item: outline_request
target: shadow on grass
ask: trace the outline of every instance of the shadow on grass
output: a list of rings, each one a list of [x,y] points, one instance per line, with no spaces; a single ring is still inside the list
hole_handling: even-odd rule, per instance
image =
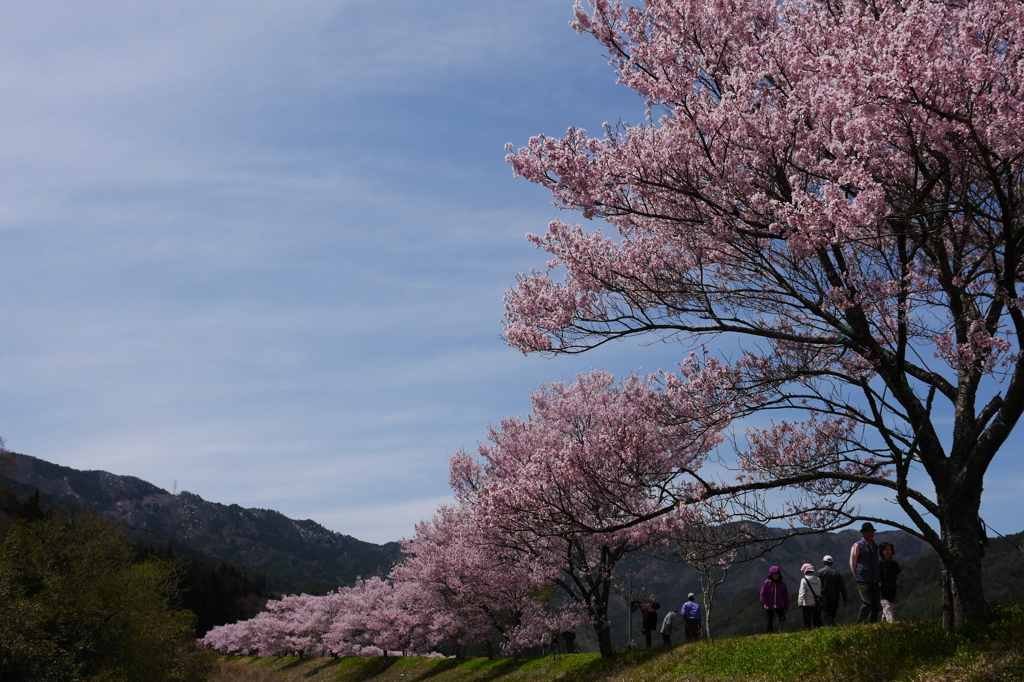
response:
[[[590,680],[605,680],[612,676],[654,663],[663,658],[680,652],[684,647],[680,645],[673,645],[633,651],[622,651],[608,658],[596,658],[580,666],[573,666],[571,670],[573,682],[586,682]]]
[[[365,658],[360,664],[350,666],[344,676],[345,682],[363,682],[371,679],[385,672],[394,665],[400,659],[397,657],[376,657],[372,658]]]
[[[539,659],[529,658],[527,659],[448,659],[431,663],[428,670],[410,680],[410,682],[424,682],[429,679],[452,671],[461,670],[469,676],[473,682],[491,682],[519,671],[526,666],[537,665]]]
[[[587,682],[593,680],[606,680],[617,672],[626,671],[651,663],[676,651],[676,647],[660,647],[655,649],[632,652],[620,652],[606,659],[589,655],[563,655],[556,659],[547,658],[503,659],[488,660],[484,659],[449,659],[431,664],[429,669],[410,679],[410,682],[424,682],[436,676],[461,669],[475,682],[493,682],[520,672],[527,668],[537,670],[540,666],[545,669],[543,678],[550,680],[571,680],[575,682]]]
[[[318,674],[331,667],[336,667],[340,665],[343,660],[339,658],[326,658],[322,664],[314,667],[302,676],[308,678],[313,677]]]
[[[435,676],[457,668],[461,666],[465,659],[445,659],[429,663],[429,668],[420,675],[411,679],[410,682],[421,682]]]

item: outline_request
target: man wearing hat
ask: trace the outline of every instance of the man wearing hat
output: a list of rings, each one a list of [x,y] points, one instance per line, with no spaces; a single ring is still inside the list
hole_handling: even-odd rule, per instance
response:
[[[694,593],[689,593],[686,601],[682,606],[680,612],[684,620],[685,634],[688,642],[693,642],[699,640],[700,636],[702,618],[700,605],[696,602]]]
[[[833,558],[830,554],[823,557],[823,566],[818,572],[818,577],[821,583],[822,610],[821,614],[824,625],[829,626],[835,626],[840,597],[845,609],[848,605],[848,596],[844,580],[840,572],[833,567]]]
[[[850,557],[850,565],[861,599],[861,606],[857,624],[878,622],[882,607],[881,602],[880,588],[881,576],[880,571],[878,547],[874,540],[875,530],[871,522],[865,522],[861,528],[862,539],[852,546]]]

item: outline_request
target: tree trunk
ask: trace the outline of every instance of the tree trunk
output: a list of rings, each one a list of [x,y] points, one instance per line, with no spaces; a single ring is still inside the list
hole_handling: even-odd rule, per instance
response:
[[[612,643],[610,627],[606,617],[594,623],[594,626],[598,641],[600,653],[602,657],[609,657],[614,653]]]
[[[980,536],[978,514],[980,503],[980,489],[976,495],[948,495],[949,504],[940,504],[946,513],[942,519],[942,537],[947,555],[942,557],[943,571],[943,630],[948,631],[968,623],[985,624],[985,604],[982,580],[982,568],[979,547]]]
[[[941,572],[942,606],[942,628],[944,632],[948,632],[954,629],[954,613],[952,585],[950,577],[944,565]]]
[[[592,608],[592,623],[597,637],[600,653],[602,657],[610,657],[614,652],[612,642],[610,625],[607,614],[608,606],[607,598],[602,598],[601,590],[595,596]]]

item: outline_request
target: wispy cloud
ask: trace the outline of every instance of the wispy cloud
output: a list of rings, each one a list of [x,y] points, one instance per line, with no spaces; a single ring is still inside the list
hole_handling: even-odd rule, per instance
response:
[[[598,43],[570,31],[571,0],[395,2],[191,0],[155,5],[120,0],[6,4],[0,16],[0,326],[0,433],[15,450],[68,465],[136,475],[168,489],[174,482],[213,501],[282,509],[359,537],[384,541],[407,533],[447,494],[447,455],[484,437],[486,422],[527,411],[530,388],[598,366],[621,373],[673,366],[678,348],[619,344],[573,359],[524,358],[501,342],[502,296],[518,273],[545,261],[523,238],[557,215],[543,189],[512,178],[501,146],[539,132],[559,134],[572,123],[595,130],[604,120],[639,117],[643,103],[615,83]]]

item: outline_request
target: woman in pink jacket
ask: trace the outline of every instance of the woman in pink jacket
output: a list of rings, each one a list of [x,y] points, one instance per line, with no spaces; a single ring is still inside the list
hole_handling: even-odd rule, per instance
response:
[[[771,566],[768,578],[764,581],[760,593],[760,601],[766,613],[767,619],[767,633],[774,633],[773,623],[776,616],[778,617],[780,630],[784,630],[786,615],[790,603],[787,586],[782,580],[779,566]]]

